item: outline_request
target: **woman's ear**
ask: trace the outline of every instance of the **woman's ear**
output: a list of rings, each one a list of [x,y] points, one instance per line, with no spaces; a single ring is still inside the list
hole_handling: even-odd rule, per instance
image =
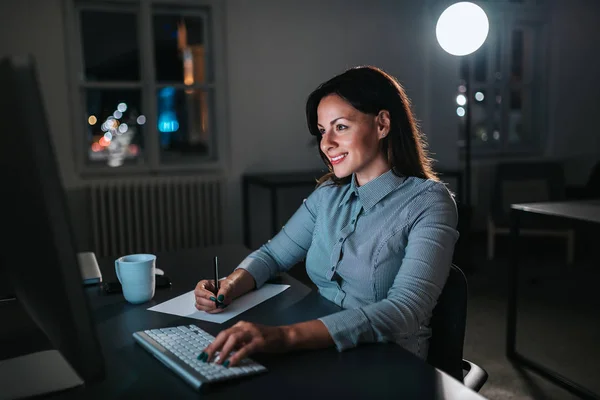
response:
[[[378,114],[376,120],[377,126],[377,130],[379,139],[383,139],[385,137],[389,134],[391,124],[390,115],[387,110],[381,110]]]

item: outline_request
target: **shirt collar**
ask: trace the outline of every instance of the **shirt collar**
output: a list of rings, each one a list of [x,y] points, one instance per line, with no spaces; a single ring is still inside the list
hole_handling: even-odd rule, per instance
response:
[[[390,170],[360,187],[356,183],[356,178],[353,173],[349,188],[341,200],[339,206],[346,204],[351,198],[352,194],[358,197],[365,211],[367,211],[404,182],[405,177],[400,177],[396,175]]]
[[[350,186],[342,198],[339,204],[339,208],[340,207],[344,205],[348,202],[349,202],[352,196],[353,195],[358,196],[358,187],[356,183],[356,178],[354,174],[352,174]]]

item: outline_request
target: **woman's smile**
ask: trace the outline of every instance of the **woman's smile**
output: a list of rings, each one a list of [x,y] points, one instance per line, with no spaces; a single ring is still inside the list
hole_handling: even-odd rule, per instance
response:
[[[340,163],[345,159],[348,154],[349,153],[342,153],[342,154],[330,157],[330,161],[332,165],[335,165]]]

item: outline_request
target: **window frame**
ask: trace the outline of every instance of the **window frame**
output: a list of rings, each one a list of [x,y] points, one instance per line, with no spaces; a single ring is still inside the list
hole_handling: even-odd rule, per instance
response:
[[[218,0],[63,0],[63,4],[66,23],[67,80],[69,85],[69,98],[71,113],[71,125],[75,163],[79,176],[84,177],[127,175],[152,175],[169,174],[175,172],[193,172],[220,173],[227,169],[229,140],[226,112],[226,94],[227,90],[225,48],[225,14],[224,5]],[[87,160],[88,144],[83,133],[85,128],[85,118],[80,117],[86,113],[85,89],[140,89],[141,107],[147,119],[144,130],[144,148],[145,158],[143,163],[132,165],[125,164],[118,167],[111,167],[105,164],[91,165]],[[112,81],[90,82],[85,79],[82,39],[80,27],[80,11],[87,9],[101,11],[111,11],[124,12],[134,10],[137,22],[140,68],[140,77],[138,82],[126,81]],[[157,94],[159,89],[168,86],[176,89],[187,88],[206,90],[210,99],[209,105],[210,153],[193,164],[184,158],[180,162],[167,164],[161,162],[157,121]],[[205,30],[207,40],[205,46],[208,76],[212,77],[211,81],[189,85],[171,82],[157,82],[154,67],[153,16],[167,14],[202,16],[207,23]],[[180,11],[153,13],[153,8],[179,7]]]

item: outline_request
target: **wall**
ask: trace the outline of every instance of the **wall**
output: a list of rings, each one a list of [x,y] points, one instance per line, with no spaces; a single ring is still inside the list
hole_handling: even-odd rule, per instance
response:
[[[600,55],[598,51],[600,40],[600,2],[592,0],[573,0],[567,1],[555,0],[551,3],[553,7],[551,28],[552,48],[550,94],[550,140],[548,144],[548,154],[569,159],[566,172],[569,182],[576,184],[585,184],[591,166],[600,160],[600,129],[598,125],[598,110],[600,110],[600,79],[598,75],[600,70]]]
[[[304,102],[310,91],[323,81],[351,66],[362,64],[377,65],[399,78],[413,101],[417,117],[423,121],[429,114],[426,91],[427,81],[425,74],[429,48],[414,39],[423,35],[425,29],[423,7],[408,1],[331,0],[326,2],[311,0],[299,2],[271,0],[251,1],[231,0],[226,3],[226,24],[228,88],[228,121],[231,149],[229,176],[226,230],[228,241],[241,241],[240,176],[243,172],[312,169],[322,166],[314,147],[309,146],[310,139],[304,122]],[[37,58],[42,89],[49,118],[50,130],[57,150],[61,173],[65,185],[69,190],[79,188],[83,183],[75,170],[69,114],[62,5],[61,0],[13,0],[0,3],[1,25],[0,54],[31,53]],[[438,142],[445,144],[446,135]],[[431,134],[431,142],[435,143],[435,135]]]
[[[322,167],[316,148],[308,146],[311,137],[306,128],[304,108],[306,98],[317,85],[350,67],[362,64],[373,64],[398,77],[412,99],[417,117],[422,120],[429,114],[426,91],[426,59],[430,47],[414,39],[422,36],[426,27],[423,6],[415,6],[412,1],[320,0],[293,1],[265,0],[257,1],[231,0],[227,3],[228,76],[230,97],[229,122],[232,147],[232,181],[230,187],[231,227],[240,219],[239,175],[245,172],[268,171],[308,170]],[[447,137],[445,131],[437,149],[443,156]],[[232,233],[234,238],[240,237],[235,227]],[[434,144],[438,138],[431,136],[431,140]]]
[[[228,126],[231,146],[226,221],[227,242],[240,242],[242,234],[241,218],[240,177],[244,172],[306,170],[322,167],[315,148],[310,146],[304,116],[304,103],[307,96],[318,84],[349,67],[361,64],[376,64],[399,78],[413,101],[415,111],[428,138],[433,156],[445,167],[459,167],[456,146],[458,136],[454,100],[457,77],[457,59],[444,53],[435,42],[434,30],[436,15],[426,3],[407,0],[300,0],[227,0],[225,4],[228,89]],[[587,164],[599,157],[600,146],[594,119],[598,105],[599,82],[596,75],[600,65],[594,49],[600,41],[598,3],[591,0],[557,1],[552,16],[551,39],[549,137],[545,157],[569,157],[578,162],[569,163],[569,180],[576,183],[585,179]],[[12,53],[33,53],[37,58],[50,129],[57,151],[63,180],[67,188],[76,189],[83,185],[74,165],[67,85],[62,4],[60,0],[0,1],[0,55]],[[474,192],[486,195],[490,162],[474,166],[474,175],[480,178],[479,185],[474,181]],[[475,203],[480,205],[480,217],[485,215],[486,199],[475,194]]]

